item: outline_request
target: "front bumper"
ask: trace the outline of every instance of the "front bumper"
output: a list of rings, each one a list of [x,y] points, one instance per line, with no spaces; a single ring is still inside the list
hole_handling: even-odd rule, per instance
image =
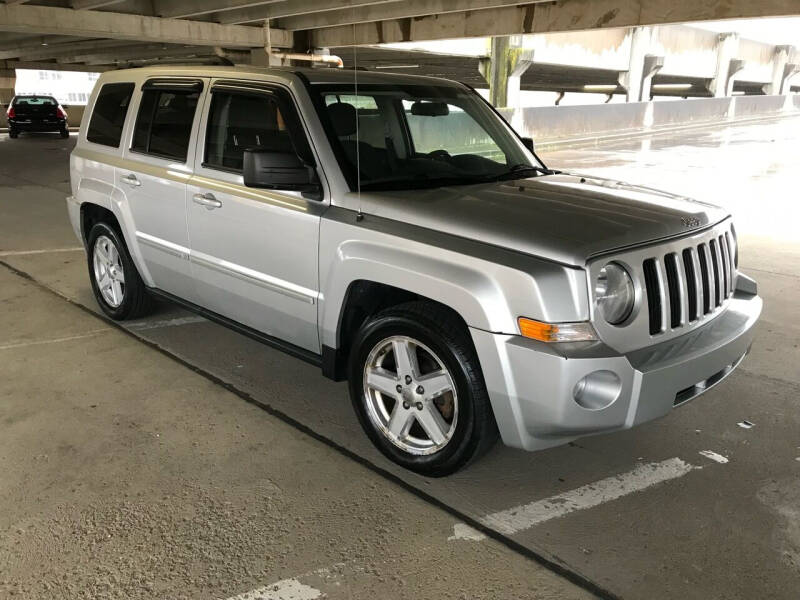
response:
[[[736,291],[726,310],[706,325],[675,339],[621,355],[601,343],[567,344],[547,344],[516,336],[494,334],[475,329],[470,329],[480,360],[495,415],[504,443],[509,446],[535,450],[563,444],[579,437],[628,428],[665,415],[675,407],[697,397],[730,374],[749,351],[754,335],[753,327],[761,313],[762,301],[752,280],[739,274]],[[581,380],[590,382],[584,387],[585,392],[576,402],[575,391]]]

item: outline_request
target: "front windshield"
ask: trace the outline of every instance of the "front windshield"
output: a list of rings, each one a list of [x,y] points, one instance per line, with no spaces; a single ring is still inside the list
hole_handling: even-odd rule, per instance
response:
[[[319,94],[320,115],[340,164],[352,189],[370,190],[405,189],[475,183],[527,176],[542,172],[543,167],[500,118],[471,90],[453,85],[377,84],[359,85],[357,94],[353,84],[313,85],[313,91]]]

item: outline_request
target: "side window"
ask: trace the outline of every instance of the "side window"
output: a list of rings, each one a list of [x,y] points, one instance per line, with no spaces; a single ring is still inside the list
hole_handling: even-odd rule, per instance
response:
[[[279,151],[296,152],[286,121],[277,101],[273,96],[266,94],[244,94],[232,92],[213,92],[209,115],[204,160],[204,165],[228,170],[241,171],[243,167],[243,153],[245,149],[258,148]]]
[[[103,85],[96,100],[87,132],[87,141],[113,147],[119,146],[125,120],[132,95],[135,87],[133,83],[113,83]]]
[[[132,150],[165,158],[186,161],[187,153],[193,120],[199,97],[199,91],[159,89],[144,89],[133,136]]]

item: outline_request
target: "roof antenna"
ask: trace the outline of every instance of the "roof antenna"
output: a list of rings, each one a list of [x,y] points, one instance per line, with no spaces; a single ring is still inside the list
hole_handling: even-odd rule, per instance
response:
[[[353,39],[354,43],[353,52],[355,69],[353,70],[354,76],[356,123],[356,156],[357,178],[357,188],[358,208],[356,218],[356,222],[361,222],[364,217],[362,212],[361,193],[360,151],[359,121],[358,112],[358,70],[356,36],[356,26],[354,22],[353,26]]]

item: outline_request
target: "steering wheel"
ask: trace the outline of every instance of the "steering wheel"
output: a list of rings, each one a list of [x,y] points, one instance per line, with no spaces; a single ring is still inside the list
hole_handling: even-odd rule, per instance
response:
[[[443,161],[450,158],[452,156],[446,150],[442,149],[438,149],[428,153],[429,157],[435,160]]]

